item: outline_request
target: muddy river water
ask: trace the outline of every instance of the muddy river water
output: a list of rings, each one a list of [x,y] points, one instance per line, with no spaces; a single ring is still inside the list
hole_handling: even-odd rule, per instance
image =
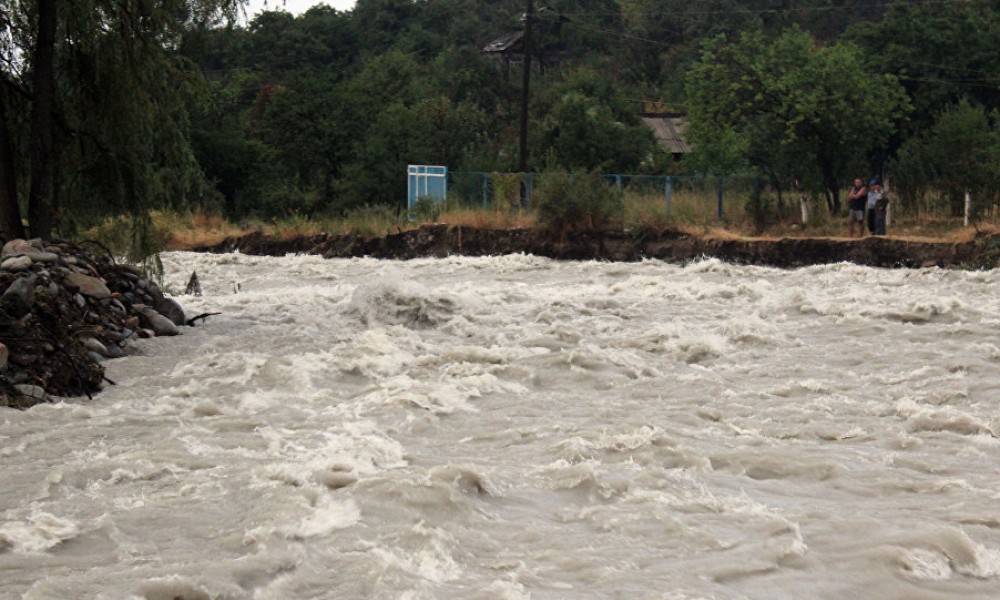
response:
[[[189,313],[222,312],[179,337],[139,341],[132,356],[107,363],[112,385],[92,401],[76,399],[22,411],[0,409],[0,598],[202,599],[399,598],[921,599],[1000,598],[1000,271],[882,270],[844,264],[789,270],[735,266],[709,259],[689,264],[560,262],[529,256],[391,261],[173,253],[165,255],[165,289],[181,292],[191,271],[198,271],[205,295],[177,297]]]

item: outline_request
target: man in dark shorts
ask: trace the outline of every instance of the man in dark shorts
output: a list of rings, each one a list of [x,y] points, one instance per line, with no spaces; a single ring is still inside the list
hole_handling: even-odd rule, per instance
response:
[[[848,195],[848,216],[849,236],[854,237],[855,226],[857,226],[858,232],[858,237],[863,236],[863,231],[867,198],[867,189],[864,185],[862,179],[856,178],[854,181],[854,186]]]

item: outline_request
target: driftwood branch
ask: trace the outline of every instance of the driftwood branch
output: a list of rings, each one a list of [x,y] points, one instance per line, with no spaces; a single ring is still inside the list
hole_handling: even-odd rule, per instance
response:
[[[193,327],[198,320],[207,319],[207,317],[223,314],[220,312],[211,312],[209,313],[203,313],[189,319],[187,319],[186,324]]]

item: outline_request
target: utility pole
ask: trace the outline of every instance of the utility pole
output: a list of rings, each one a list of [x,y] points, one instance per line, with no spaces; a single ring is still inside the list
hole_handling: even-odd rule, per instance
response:
[[[521,109],[520,116],[519,163],[518,168],[524,177],[521,189],[521,200],[523,205],[527,199],[528,145],[529,99],[531,64],[532,40],[533,0],[526,0],[526,8],[524,16],[523,55],[523,67]]]

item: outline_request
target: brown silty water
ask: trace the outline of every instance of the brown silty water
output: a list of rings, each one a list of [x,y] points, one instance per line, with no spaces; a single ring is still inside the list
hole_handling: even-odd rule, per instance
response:
[[[528,256],[387,261],[176,253],[166,255],[166,289],[181,292],[192,270],[199,272],[205,296],[180,298],[190,313],[223,313],[177,338],[140,344],[135,355],[107,363],[113,386],[94,399],[0,412],[0,598],[654,598],[691,599],[996,598],[1000,592],[1000,518],[998,504],[999,275],[994,271],[880,270],[843,264],[790,270],[731,266],[711,259],[690,264],[559,262]]]

